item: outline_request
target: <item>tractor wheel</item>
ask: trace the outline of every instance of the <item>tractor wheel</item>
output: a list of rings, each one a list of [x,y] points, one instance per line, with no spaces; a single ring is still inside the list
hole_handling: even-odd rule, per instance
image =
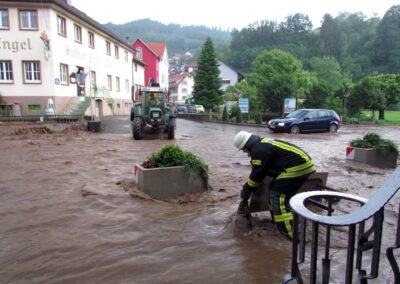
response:
[[[174,139],[175,135],[176,126],[176,122],[175,119],[170,119],[167,126],[167,131],[168,139]]]
[[[135,117],[132,123],[132,128],[133,138],[136,140],[140,140],[142,137],[143,132],[142,123],[142,119],[139,117]]]

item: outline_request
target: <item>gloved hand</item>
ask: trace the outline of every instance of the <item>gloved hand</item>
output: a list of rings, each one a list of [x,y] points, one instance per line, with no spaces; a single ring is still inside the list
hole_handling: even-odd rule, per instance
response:
[[[251,196],[251,192],[244,186],[241,192],[240,191],[240,196],[242,200],[247,201],[249,200]]]
[[[249,208],[248,201],[246,200],[242,200],[239,204],[237,211],[237,214],[246,217],[250,217],[251,215],[250,206]]]

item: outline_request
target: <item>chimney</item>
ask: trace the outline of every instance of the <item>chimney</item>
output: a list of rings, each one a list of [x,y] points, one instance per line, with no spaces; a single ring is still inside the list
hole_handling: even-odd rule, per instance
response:
[[[69,5],[71,5],[71,0],[64,0],[65,3]]]

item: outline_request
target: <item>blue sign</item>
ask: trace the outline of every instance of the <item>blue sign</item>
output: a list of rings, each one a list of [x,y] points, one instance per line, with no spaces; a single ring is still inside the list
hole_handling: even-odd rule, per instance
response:
[[[239,98],[239,107],[241,111],[241,113],[248,113],[249,111],[249,98]]]
[[[284,103],[284,113],[289,113],[295,110],[296,110],[296,98],[285,98]]]

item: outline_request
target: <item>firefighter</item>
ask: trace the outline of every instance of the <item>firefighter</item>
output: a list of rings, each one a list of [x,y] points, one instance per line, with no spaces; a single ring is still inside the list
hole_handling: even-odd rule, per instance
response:
[[[233,141],[236,148],[248,154],[251,159],[252,169],[249,178],[243,186],[240,194],[241,200],[237,213],[250,218],[250,209],[248,203],[252,193],[262,182],[267,175],[273,177],[269,187],[269,199],[271,216],[281,234],[292,240],[292,224],[293,216],[289,206],[289,201],[292,196],[296,194],[300,187],[315,170],[314,165],[309,155],[297,146],[284,141],[261,137],[245,131],[241,131],[236,134]]]

